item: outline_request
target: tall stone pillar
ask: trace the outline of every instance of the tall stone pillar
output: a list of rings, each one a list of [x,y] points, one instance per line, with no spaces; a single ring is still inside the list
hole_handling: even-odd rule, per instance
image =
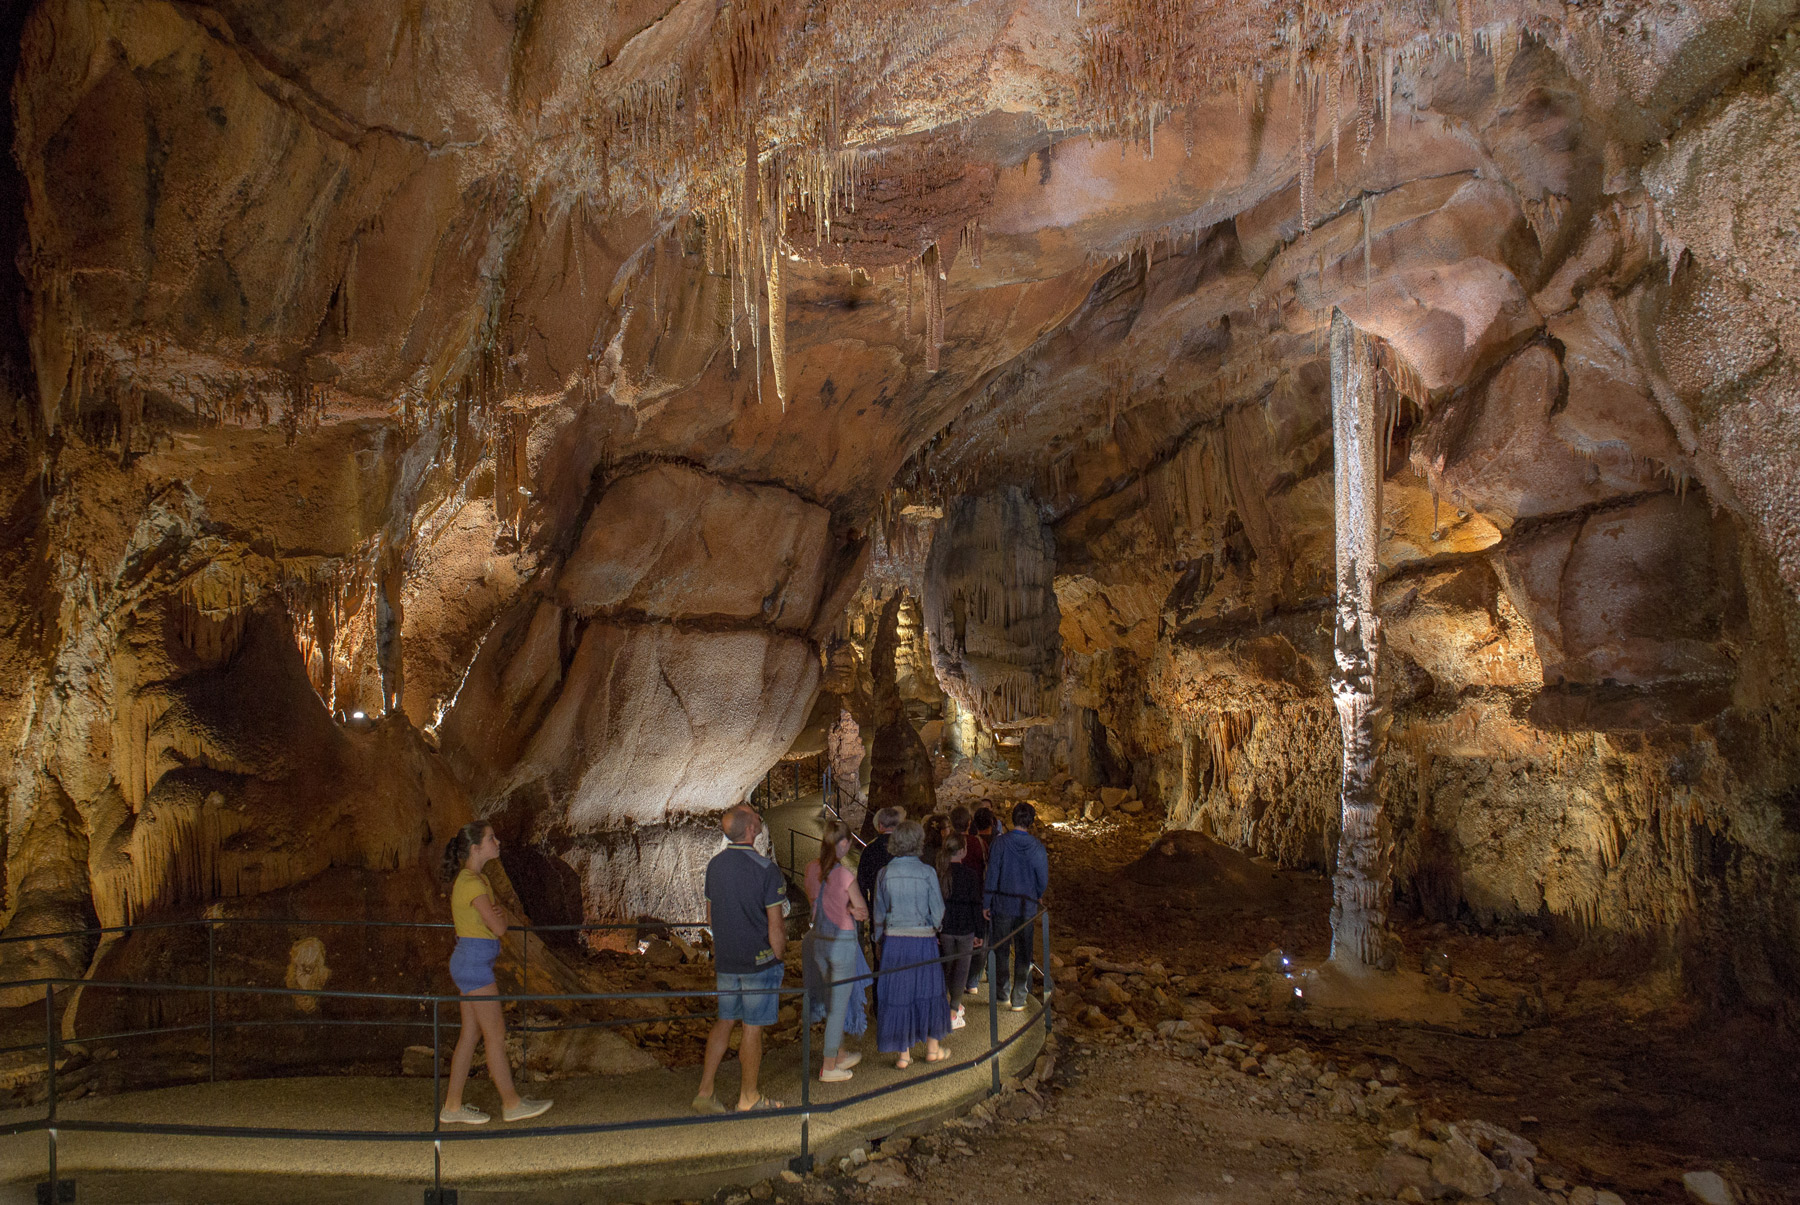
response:
[[[1375,688],[1380,635],[1374,600],[1379,571],[1382,472],[1386,426],[1373,344],[1341,311],[1334,309],[1331,327],[1330,362],[1334,437],[1336,578],[1334,657],[1331,690],[1340,721],[1343,747],[1340,831],[1332,913],[1332,960],[1372,966],[1381,966],[1388,955],[1387,914],[1390,886],[1383,851],[1377,772],[1378,711]]]

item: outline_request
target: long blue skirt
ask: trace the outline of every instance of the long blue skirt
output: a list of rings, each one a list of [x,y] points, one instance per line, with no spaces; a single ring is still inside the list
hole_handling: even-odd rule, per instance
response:
[[[876,1021],[878,1049],[883,1052],[902,1052],[928,1039],[943,1039],[950,1031],[950,1010],[942,967],[936,960],[940,954],[936,937],[889,936],[882,945],[881,962],[883,970],[900,967],[911,968],[883,974],[879,980]]]

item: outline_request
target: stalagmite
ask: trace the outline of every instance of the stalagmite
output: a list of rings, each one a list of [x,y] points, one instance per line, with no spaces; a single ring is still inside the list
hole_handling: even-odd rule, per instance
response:
[[[1379,718],[1375,691],[1380,629],[1375,607],[1381,516],[1381,465],[1383,461],[1381,399],[1373,345],[1340,310],[1334,308],[1331,326],[1331,384],[1333,413],[1336,582],[1334,661],[1331,689],[1342,733],[1341,821],[1332,913],[1332,959],[1343,962],[1379,967],[1391,957],[1385,928],[1389,887],[1383,851],[1377,772]]]

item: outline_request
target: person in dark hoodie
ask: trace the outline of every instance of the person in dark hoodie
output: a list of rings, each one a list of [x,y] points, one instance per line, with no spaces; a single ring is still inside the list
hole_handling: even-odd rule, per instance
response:
[[[1006,1001],[1012,1011],[1023,1011],[1029,991],[1033,951],[1033,925],[1048,887],[1048,851],[1032,831],[1037,820],[1034,806],[1022,801],[1012,811],[1012,829],[994,841],[988,853],[984,901],[996,957],[995,983],[991,985],[996,1001]]]

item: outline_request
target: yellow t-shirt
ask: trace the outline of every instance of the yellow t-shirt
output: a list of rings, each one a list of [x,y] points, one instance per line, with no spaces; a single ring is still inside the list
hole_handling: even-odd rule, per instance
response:
[[[464,868],[459,872],[454,882],[451,897],[452,916],[457,937],[494,939],[495,935],[474,908],[474,901],[483,896],[491,896],[490,886],[484,876]]]

